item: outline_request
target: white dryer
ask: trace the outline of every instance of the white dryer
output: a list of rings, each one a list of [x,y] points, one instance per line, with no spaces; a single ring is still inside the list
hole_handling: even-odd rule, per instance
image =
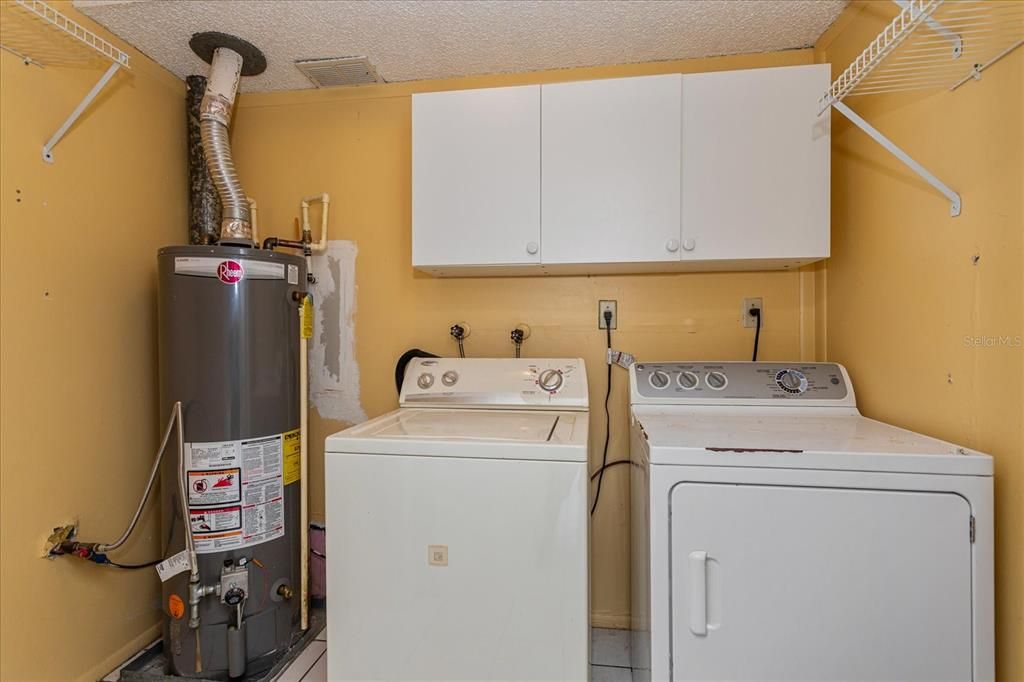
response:
[[[638,680],[988,680],[994,677],[992,460],[989,456],[860,416],[846,369],[837,364],[719,363],[640,363],[631,368],[631,435],[633,662]]]
[[[407,368],[398,410],[326,438],[326,487],[328,570],[328,671],[330,680],[586,680],[588,675],[589,619],[587,486],[588,394],[585,366],[582,359],[436,359],[414,359]]]

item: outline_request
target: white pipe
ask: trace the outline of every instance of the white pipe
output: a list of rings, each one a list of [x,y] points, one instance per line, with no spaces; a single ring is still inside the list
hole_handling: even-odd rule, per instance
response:
[[[300,307],[300,366],[299,370],[300,386],[300,543],[301,558],[300,567],[301,630],[306,630],[309,626],[309,563],[308,476],[308,353],[307,340],[303,334],[304,315],[307,298]]]
[[[303,232],[311,231],[309,220],[309,208],[312,203],[321,203],[322,207],[321,226],[319,239],[311,245],[312,252],[321,253],[325,251],[327,247],[328,235],[328,219],[330,198],[327,192],[303,198],[301,202],[302,224],[302,228]]]
[[[246,199],[250,208],[250,223],[252,240],[258,248],[260,244],[258,233],[258,224],[257,215],[258,205],[255,199],[247,196]]]
[[[223,123],[229,125],[231,109],[234,103],[240,80],[243,59],[241,55],[230,49],[222,47],[216,49],[212,60],[205,94],[222,98],[227,107],[226,113],[228,120]]]

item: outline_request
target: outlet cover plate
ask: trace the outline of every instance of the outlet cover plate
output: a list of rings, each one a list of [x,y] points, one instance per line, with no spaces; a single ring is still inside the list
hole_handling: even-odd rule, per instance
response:
[[[763,330],[765,325],[763,299],[759,297],[755,298],[747,298],[743,299],[742,315],[743,325],[744,328],[753,328],[757,326],[757,320],[755,316],[749,314],[750,308],[756,308],[761,310],[761,326]]]
[[[603,331],[606,327],[604,317],[604,313],[606,310],[610,310],[612,314],[610,329],[617,329],[617,300],[600,300],[598,310],[598,329]]]

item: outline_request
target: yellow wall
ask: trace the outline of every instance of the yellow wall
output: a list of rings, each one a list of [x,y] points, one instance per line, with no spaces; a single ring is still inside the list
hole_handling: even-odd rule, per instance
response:
[[[50,528],[79,518],[84,537],[99,541],[115,539],[129,518],[146,477],[158,434],[155,314],[155,254],[158,246],[187,240],[183,83],[133,51],[131,73],[119,75],[55,150],[56,164],[43,164],[40,148],[103,70],[27,66],[5,51],[0,55],[0,302],[2,306],[0,496],[2,527],[0,679],[96,680],[156,633],[160,615],[157,582],[152,571],[120,572],[68,558],[51,562],[40,558]],[[118,556],[126,561],[148,561],[158,553],[157,514],[149,513],[129,549]],[[93,24],[65,4],[58,7],[86,25]]]
[[[951,220],[948,202],[837,113],[833,113],[832,255],[818,281],[828,292],[818,298],[826,317],[824,346],[828,359],[846,364],[856,385],[861,409],[870,416],[993,454],[995,462],[997,673],[1000,680],[1024,680],[1024,368],[1024,247],[1024,106],[1024,49],[1020,49],[957,91],[851,98],[852,107],[963,196],[963,215]],[[895,14],[892,3],[855,3],[817,44],[820,59],[843,69]],[[965,345],[965,337],[1011,337],[1011,344],[976,348]]]
[[[397,407],[392,373],[399,354],[414,346],[449,356],[457,350],[447,331],[451,324],[464,319],[473,326],[466,350],[473,356],[512,356],[509,330],[520,321],[532,325],[532,335],[523,348],[528,356],[584,356],[591,388],[591,466],[597,467],[604,432],[603,397],[605,388],[604,335],[596,329],[598,299],[617,299],[620,321],[613,343],[643,359],[670,358],[747,359],[752,345],[751,330],[740,327],[742,297],[764,296],[766,313],[761,356],[766,359],[796,358],[806,346],[813,352],[813,317],[801,316],[801,301],[814,291],[798,272],[541,278],[434,279],[411,269],[411,92],[664,73],[747,68],[812,63],[811,50],[772,54],[364,87],[242,96],[234,124],[234,153],[246,191],[259,201],[262,235],[292,234],[299,197],[322,191],[330,192],[332,238],[352,240],[357,246],[356,354],[360,369],[362,404],[370,417]],[[592,608],[596,625],[629,626],[628,468],[608,470],[592,534]],[[347,425],[313,416],[311,435],[313,516],[323,516],[323,441],[327,435]],[[626,374],[616,369],[611,404],[614,425],[609,460],[628,457]]]

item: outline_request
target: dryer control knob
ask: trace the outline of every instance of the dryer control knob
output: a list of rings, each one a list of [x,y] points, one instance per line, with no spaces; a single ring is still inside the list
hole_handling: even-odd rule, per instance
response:
[[[777,373],[776,377],[776,381],[779,387],[784,391],[791,394],[800,394],[806,391],[808,387],[808,382],[806,376],[798,370],[792,369],[784,369]]]
[[[696,374],[690,371],[683,370],[678,376],[677,381],[679,387],[685,390],[691,390],[697,387],[699,380]]]
[[[721,390],[725,388],[728,382],[727,378],[723,373],[716,371],[711,371],[706,375],[705,380],[708,386],[714,390]]]
[[[417,379],[417,384],[420,389],[429,389],[434,383],[434,376],[429,373],[421,373]]]
[[[670,383],[670,378],[668,374],[660,370],[655,370],[649,375],[648,380],[649,384],[655,389],[662,390],[668,387]]]
[[[448,370],[443,373],[441,379],[443,384],[449,387],[454,386],[457,382],[459,377],[458,373],[454,370]]]
[[[563,378],[562,373],[558,370],[552,369],[548,369],[541,372],[538,378],[538,384],[541,389],[550,392],[555,392],[563,385]]]

